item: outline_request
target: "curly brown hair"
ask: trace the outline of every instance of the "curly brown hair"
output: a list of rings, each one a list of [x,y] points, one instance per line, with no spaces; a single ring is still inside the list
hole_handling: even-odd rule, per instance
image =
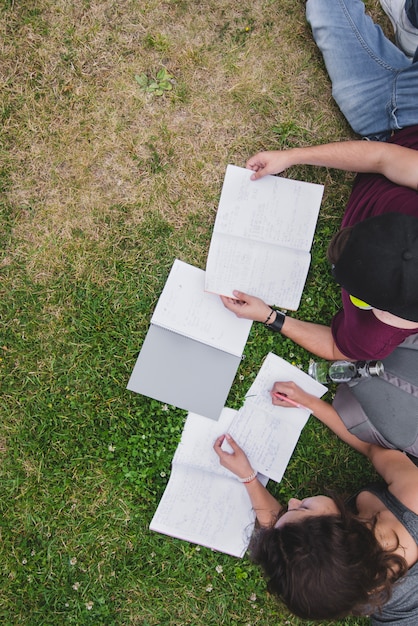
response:
[[[363,615],[372,613],[385,604],[391,596],[393,583],[406,573],[408,568],[405,559],[391,551],[384,550],[374,535],[375,520],[372,524],[360,520],[339,501],[334,498],[342,515],[309,516],[299,522],[290,522],[278,528],[261,528],[254,534],[250,546],[250,554],[253,562],[261,566],[267,579],[267,587],[269,592],[279,597],[294,614],[305,619],[336,619],[349,615]]]

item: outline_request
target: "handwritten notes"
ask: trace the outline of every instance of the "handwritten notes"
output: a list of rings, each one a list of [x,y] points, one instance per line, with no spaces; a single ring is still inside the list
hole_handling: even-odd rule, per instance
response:
[[[271,400],[270,391],[276,381],[293,381],[310,394],[321,397],[328,389],[313,379],[305,373],[273,353],[269,353],[266,358],[247,394],[245,403],[234,418],[229,431],[232,436],[245,451],[253,467],[275,481],[280,482],[293,452],[301,432],[309,417],[310,413],[307,409],[282,407],[273,405]],[[225,441],[223,447],[226,451],[231,449]]]
[[[205,546],[238,557],[242,557],[248,545],[255,522],[255,514],[246,490],[233,474],[220,466],[218,457],[213,449],[213,443],[218,436],[228,431],[231,421],[237,413],[233,410],[225,408],[217,422],[192,413],[187,418],[180,443],[174,455],[171,476],[150,525],[151,530]],[[263,483],[267,485],[267,477],[260,477]]]
[[[191,473],[189,468],[180,465],[173,468],[170,479],[150,526],[152,530],[220,551],[233,556],[242,557],[246,551],[254,526],[255,514],[245,489],[238,481],[231,478],[214,478],[211,474],[198,469]]]
[[[174,263],[162,292],[151,320],[152,323],[240,357],[243,351],[252,323],[250,320],[238,319],[224,307],[219,297],[215,295],[204,291],[205,277],[205,271],[176,259]]]
[[[257,181],[250,181],[251,171],[228,164],[207,261],[205,287],[207,291],[228,296],[236,289],[261,298],[269,303],[293,310],[298,308],[310,263],[310,252],[323,193],[323,186],[274,176],[267,176]]]

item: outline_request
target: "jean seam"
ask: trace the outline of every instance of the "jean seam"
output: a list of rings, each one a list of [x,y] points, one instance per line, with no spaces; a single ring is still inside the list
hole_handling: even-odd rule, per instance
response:
[[[377,56],[374,52],[369,46],[352,19],[347,7],[345,0],[338,0],[343,11],[346,16],[346,18],[350,25],[353,33],[357,39],[363,49],[366,51],[370,58],[384,69],[391,72],[395,78],[397,74],[399,74],[400,70],[390,65],[384,60],[379,56]]]
[[[397,86],[398,78],[401,72],[401,70],[395,73],[397,74],[394,77],[392,87],[392,95],[390,105],[390,109],[388,112],[393,122],[394,129],[400,129],[403,127],[399,125],[397,115],[398,106],[397,99]]]

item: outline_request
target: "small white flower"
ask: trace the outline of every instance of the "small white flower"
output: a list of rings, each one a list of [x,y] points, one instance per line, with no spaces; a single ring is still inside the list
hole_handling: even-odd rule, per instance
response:
[[[160,475],[162,478],[166,477],[166,474],[163,470],[162,472],[161,470]]]
[[[242,381],[244,380],[244,375],[240,374],[239,376],[239,380]]]
[[[108,449],[110,452],[114,452],[116,448],[114,445],[110,444],[108,445]]]
[[[206,588],[206,592],[211,592],[213,589],[213,587],[210,583]]]
[[[22,564],[25,565],[27,564],[27,559],[25,558],[23,559],[22,560]]]
[[[71,566],[73,566],[77,563],[77,559],[76,557],[72,557],[69,562]]]
[[[75,591],[79,591],[78,590],[80,586],[80,582],[75,582],[72,586],[72,587]]]
[[[223,567],[221,565],[217,565],[215,569],[216,569],[216,572],[220,574],[221,573],[223,572]]]
[[[94,603],[91,601],[87,602],[85,604],[87,610],[91,610],[93,606]]]
[[[67,608],[69,607],[69,603],[67,601],[64,606]]]
[[[168,405],[167,404],[163,404],[161,408],[162,411],[168,411],[169,409]]]
[[[201,550],[200,546],[196,546],[195,549],[195,551],[199,552]]]
[[[252,593],[249,599],[250,599],[250,602],[255,602],[257,599],[257,597],[255,593]]]
[[[31,552],[31,556],[34,556],[36,554],[35,550],[32,550]]]

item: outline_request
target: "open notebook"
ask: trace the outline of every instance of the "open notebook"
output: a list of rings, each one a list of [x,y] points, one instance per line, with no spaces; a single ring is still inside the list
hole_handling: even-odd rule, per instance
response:
[[[224,307],[219,296],[204,292],[205,271],[176,259],[173,265],[154,312],[149,329],[127,386],[129,390],[146,395],[160,401],[216,420],[220,416],[240,362],[252,323],[248,320],[239,319]]]
[[[234,289],[259,297],[269,304],[292,310],[298,309],[310,264],[310,252],[324,188],[320,185],[276,176],[266,176],[256,182],[250,179],[252,171],[228,164],[220,199],[206,266],[206,290],[231,297]]]

